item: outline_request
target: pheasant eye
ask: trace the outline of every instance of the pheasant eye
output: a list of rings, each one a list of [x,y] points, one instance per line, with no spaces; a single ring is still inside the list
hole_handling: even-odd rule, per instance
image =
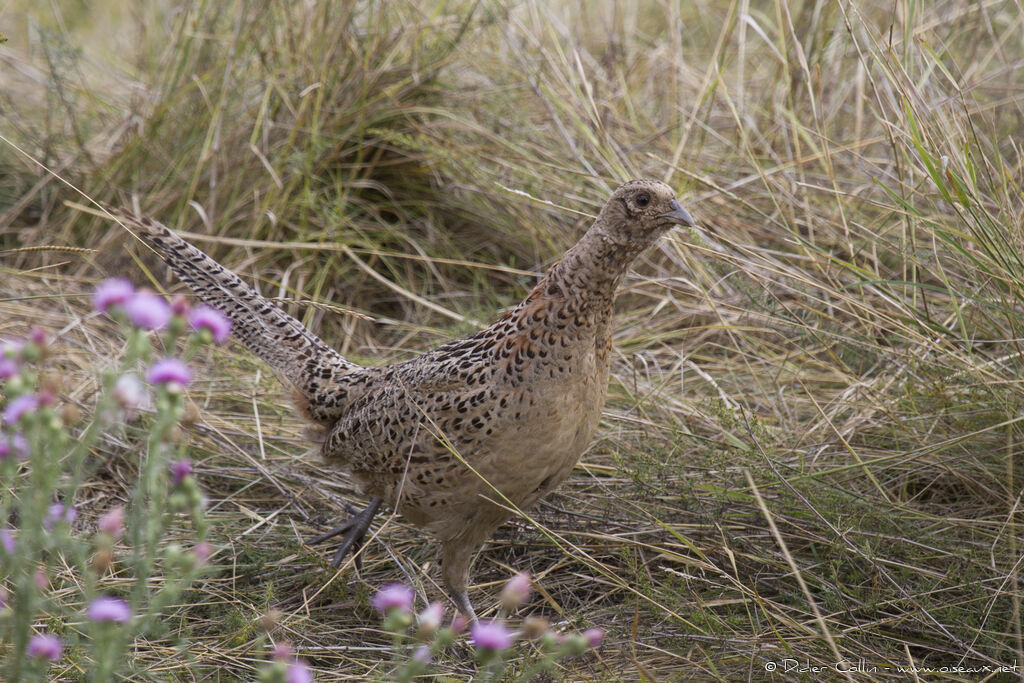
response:
[[[645,207],[649,204],[650,200],[649,196],[644,193],[640,193],[635,196],[634,201],[637,206],[641,207]]]

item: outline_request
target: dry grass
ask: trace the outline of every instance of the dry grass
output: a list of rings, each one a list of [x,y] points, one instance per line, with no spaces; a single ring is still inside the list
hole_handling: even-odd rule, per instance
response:
[[[544,594],[527,609],[611,634],[598,655],[565,662],[565,680],[761,679],[767,663],[787,657],[829,668],[842,659],[879,668],[852,678],[905,678],[892,667],[1024,664],[1018,574],[1022,436],[1022,162],[1018,145],[1024,12],[1008,1],[643,3],[431,3],[355,3],[350,9],[279,2],[264,14],[198,4],[172,16],[169,4],[123,15],[111,45],[97,41],[96,16],[58,22],[47,11],[4,46],[2,134],[101,203],[134,202],[179,229],[205,234],[202,245],[276,296],[348,307],[373,320],[293,303],[291,309],[357,361],[386,363],[465,332],[523,294],[541,270],[577,237],[612,185],[630,176],[651,175],[675,184],[707,234],[674,233],[638,263],[620,299],[611,395],[601,432],[572,479],[525,520],[507,524],[477,561],[472,599],[486,610],[511,569],[533,571]],[[283,613],[273,637],[293,641],[326,680],[362,680],[386,674],[388,640],[365,605],[372,587],[404,576],[426,596],[438,596],[433,550],[399,518],[385,518],[360,574],[335,574],[302,539],[337,521],[357,498],[346,480],[312,460],[279,386],[244,352],[218,351],[191,396],[204,410],[190,434],[220,547],[219,568],[174,615],[167,641],[138,644],[139,676],[208,680],[248,679],[267,651],[255,620],[272,608]],[[3,144],[0,192],[0,336],[20,334],[34,321],[61,331],[58,357],[72,399],[88,407],[97,369],[120,351],[108,325],[87,315],[82,292],[115,268],[140,281],[153,259],[112,225],[67,205],[87,201]],[[131,444],[108,442],[100,453],[104,476],[82,493],[100,512],[123,492],[133,473]],[[473,667],[454,654],[440,668],[457,680]],[[50,244],[95,248],[90,254],[15,249]]]

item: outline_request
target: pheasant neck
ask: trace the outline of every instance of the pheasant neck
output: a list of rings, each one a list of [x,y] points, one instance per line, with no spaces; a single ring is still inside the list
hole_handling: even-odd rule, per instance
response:
[[[599,311],[610,308],[617,289],[628,267],[639,251],[632,243],[621,244],[611,239],[598,225],[584,235],[552,269],[549,275],[550,280],[560,285],[566,298],[579,299],[583,307]]]

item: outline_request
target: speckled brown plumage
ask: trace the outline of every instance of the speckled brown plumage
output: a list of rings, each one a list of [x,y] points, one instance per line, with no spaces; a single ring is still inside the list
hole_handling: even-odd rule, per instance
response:
[[[366,494],[397,508],[410,522],[427,529],[441,542],[443,579],[457,605],[470,617],[474,613],[467,597],[468,568],[473,554],[510,515],[508,502],[521,509],[531,505],[566,478],[595,433],[607,390],[613,299],[619,282],[634,258],[674,224],[693,224],[668,185],[643,179],[618,187],[588,232],[548,272],[526,299],[489,327],[469,337],[444,344],[413,359],[380,368],[368,368],[352,364],[217,263],[158,223],[121,214],[155,246],[169,265],[201,299],[231,317],[237,339],[270,365],[281,381],[291,389],[302,414],[323,432],[323,457],[351,473]]]

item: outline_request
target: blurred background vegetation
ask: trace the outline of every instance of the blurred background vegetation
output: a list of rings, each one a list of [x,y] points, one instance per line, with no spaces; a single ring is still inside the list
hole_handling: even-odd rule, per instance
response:
[[[765,668],[788,657],[834,670],[840,660],[877,669],[851,678],[904,680],[897,667],[1024,665],[1020,609],[1021,490],[1024,288],[1020,137],[1024,99],[1024,10],[1013,0],[573,1],[147,2],[12,2],[0,10],[0,234],[0,337],[21,335],[35,322],[56,331],[66,400],[92,405],[96,370],[121,350],[108,325],[89,314],[84,292],[109,273],[181,292],[142,245],[95,208],[133,204],[190,237],[360,363],[392,362],[472,330],[521,298],[546,268],[579,237],[613,187],[634,176],[656,177],[675,186],[701,230],[674,232],[637,263],[619,299],[613,377],[601,433],[570,481],[538,507],[536,521],[507,524],[477,561],[472,600],[486,611],[511,569],[532,571],[542,595],[524,611],[610,632],[599,654],[562,663],[564,680],[790,679]],[[365,602],[373,586],[402,577],[437,597],[434,550],[398,518],[388,518],[360,576],[330,572],[322,550],[300,542],[343,516],[357,497],[346,480],[310,457],[284,393],[255,361],[236,348],[210,354],[205,378],[191,390],[202,413],[189,434],[209,501],[219,568],[171,617],[168,639],[136,644],[139,679],[247,680],[268,649],[258,619],[273,610],[272,638],[292,641],[325,680],[362,680],[383,674],[388,641]],[[136,468],[130,447],[109,440],[96,454],[105,464],[89,503],[116,501]],[[473,668],[454,654],[437,669],[459,681]],[[978,674],[923,674],[921,678],[977,680]]]

